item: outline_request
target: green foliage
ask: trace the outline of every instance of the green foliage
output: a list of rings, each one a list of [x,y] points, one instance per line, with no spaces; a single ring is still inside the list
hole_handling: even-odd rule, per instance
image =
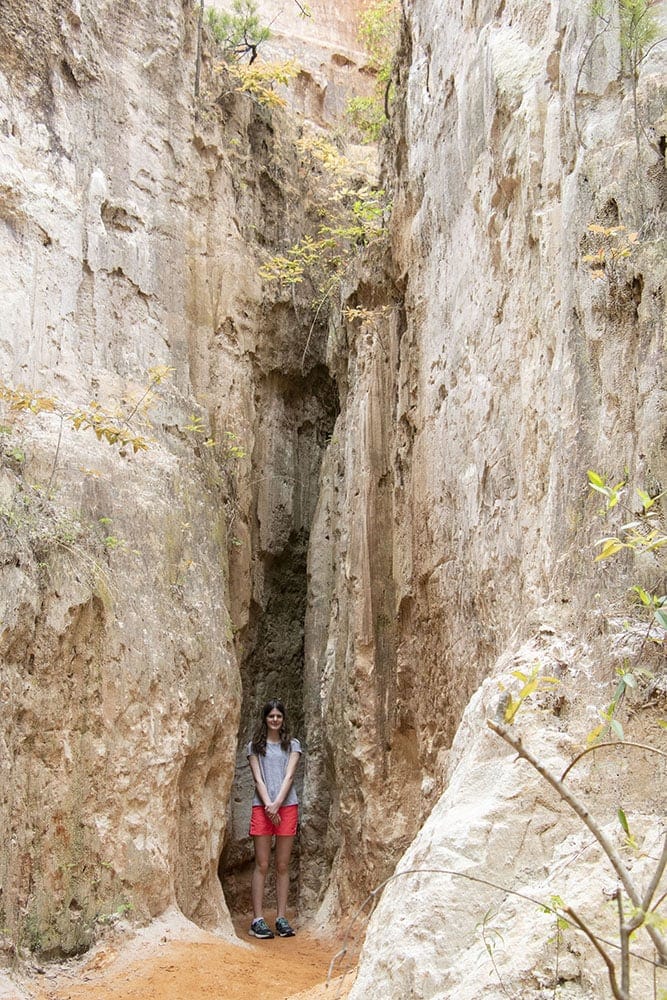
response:
[[[275,91],[274,87],[288,85],[300,73],[300,67],[294,60],[255,63],[251,65],[237,64],[229,68],[230,77],[236,85],[235,90],[240,93],[247,93],[260,105],[270,108],[284,107],[286,103],[285,99]]]
[[[381,83],[387,83],[391,75],[392,62],[396,47],[400,23],[400,5],[398,0],[371,0],[360,16],[358,36],[367,51],[369,67],[375,71]]]
[[[321,136],[307,133],[297,144],[305,162],[311,170],[319,170],[322,174],[323,205],[322,214],[329,220],[319,225],[314,234],[307,234],[285,251],[274,255],[263,264],[259,273],[266,281],[276,281],[285,286],[297,285],[308,278],[323,296],[327,296],[344,275],[351,261],[362,248],[385,234],[383,219],[387,208],[384,190],[374,189],[367,185],[355,188],[351,185],[353,172],[348,160],[340,154],[333,143]]]
[[[350,121],[361,134],[365,142],[377,142],[380,138],[387,117],[385,113],[383,100],[379,99],[378,94],[365,97],[354,97],[348,100],[346,107],[346,113]]]
[[[127,397],[114,409],[104,408],[98,401],[93,400],[85,406],[70,410],[58,399],[39,390],[13,386],[0,382],[0,401],[4,401],[10,415],[30,414],[36,416],[40,414],[54,414],[60,419],[60,430],[47,492],[51,487],[58,461],[62,428],[65,423],[75,431],[92,430],[97,439],[121,450],[130,446],[134,453],[149,449],[149,442],[145,435],[138,432],[132,425],[132,420],[140,420],[144,426],[150,426],[149,411],[156,398],[155,390],[171,377],[175,369],[162,364],[148,370],[149,379],[136,398]],[[13,457],[18,457],[16,449]]]
[[[225,462],[234,461],[238,461],[246,457],[246,450],[239,441],[237,435],[230,431],[225,431],[224,434],[225,441],[223,447],[223,459]]]
[[[618,29],[622,61],[620,72],[630,80],[631,86],[635,139],[638,164],[640,160],[641,136],[651,141],[641,120],[638,96],[638,82],[641,63],[655,46],[666,40],[660,33],[660,24],[657,12],[660,5],[656,0],[592,0],[591,11],[597,25],[597,29],[580,62],[575,83],[575,127],[579,141],[582,141],[577,120],[576,97],[584,67],[597,40],[613,27]]]
[[[660,26],[656,16],[655,0],[592,0],[591,13],[608,27],[618,18],[621,50],[629,58],[629,72],[636,73],[640,63],[650,47],[660,38]]]
[[[370,97],[355,97],[348,102],[346,112],[351,121],[360,132],[366,141],[373,142],[377,141],[387,117],[387,107],[390,97],[390,85],[393,60],[398,40],[401,14],[399,0],[372,0],[361,14],[358,36],[366,51],[368,58],[368,67],[375,73],[376,81],[373,93]]]
[[[550,690],[559,683],[559,679],[540,674],[540,664],[534,664],[529,675],[519,670],[512,671],[512,675],[521,681],[522,686],[516,695],[509,693],[505,699],[504,716],[504,721],[510,725],[514,722],[518,712],[525,702],[534,694],[541,691]]]
[[[623,551],[629,551],[636,555],[652,554],[660,567],[665,568],[665,554],[667,543],[667,534],[663,528],[659,503],[665,492],[655,489],[649,492],[640,488],[635,488],[634,495],[640,503],[639,508],[629,506],[627,477],[613,486],[608,485],[606,478],[593,470],[587,472],[589,487],[604,498],[604,506],[597,511],[600,517],[605,518],[617,507],[630,515],[631,519],[621,524],[615,534],[598,539],[595,544],[601,548],[595,558],[596,562],[603,561]],[[651,610],[655,620],[663,629],[667,627],[667,617],[665,609],[667,595],[653,595],[639,585],[634,585],[632,591],[639,599],[639,604]]]
[[[248,57],[251,63],[256,58],[258,47],[270,37],[269,27],[261,25],[254,0],[233,0],[231,12],[222,12],[210,7],[207,12],[207,21],[215,39],[221,45],[225,61],[236,61]]]
[[[636,72],[638,65],[651,44],[657,40],[659,35],[659,24],[656,18],[654,0],[618,0],[618,5],[620,20],[620,38],[622,50],[629,54],[631,71]]]
[[[624,739],[624,732],[622,724],[616,716],[628,692],[638,688],[638,676],[649,674],[644,669],[638,668],[633,671],[626,667],[617,669],[617,683],[609,705],[604,709],[600,710],[600,715],[602,722],[587,735],[587,744],[592,745],[604,739],[611,733],[620,740]]]
[[[636,555],[650,555],[660,569],[664,569],[667,535],[662,527],[660,505],[663,494],[659,489],[647,490],[636,488],[631,494],[627,476],[613,485],[609,484],[606,477],[593,470],[588,470],[587,476],[590,489],[604,500],[603,506],[598,509],[598,515],[603,519],[616,514],[630,515],[631,519],[622,523],[615,534],[598,539],[595,544],[600,548],[595,558],[596,562],[607,560],[624,551]],[[617,669],[617,681],[610,703],[600,714],[602,722],[588,734],[587,742],[594,745],[611,733],[619,739],[624,739],[623,726],[617,717],[619,708],[629,692],[637,689],[642,678],[652,677],[651,672],[635,663],[631,665],[626,661],[622,668]],[[635,599],[634,607],[639,614],[639,621],[646,621],[646,633],[638,656],[642,653],[647,639],[663,648],[667,640],[667,595],[653,592],[651,588],[636,584],[629,589]]]
[[[621,807],[618,807],[617,812],[617,816],[622,829],[625,835],[625,846],[634,851],[638,851],[638,845],[635,836],[631,831],[627,817],[624,811]]]

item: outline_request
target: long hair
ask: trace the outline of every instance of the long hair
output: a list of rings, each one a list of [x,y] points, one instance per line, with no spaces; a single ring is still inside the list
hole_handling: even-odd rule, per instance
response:
[[[291,747],[291,734],[286,710],[284,705],[280,700],[272,699],[265,704],[261,713],[261,719],[254,732],[252,739],[252,749],[255,754],[264,756],[266,752],[267,735],[268,731],[266,720],[271,711],[276,710],[282,714],[283,720],[279,733],[281,746],[284,751],[289,751]]]

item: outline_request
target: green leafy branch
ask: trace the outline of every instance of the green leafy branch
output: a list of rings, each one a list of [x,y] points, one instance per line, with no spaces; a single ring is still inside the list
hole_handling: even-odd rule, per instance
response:
[[[577,100],[582,74],[596,42],[615,25],[618,29],[622,61],[620,72],[629,78],[631,84],[637,158],[640,159],[640,140],[641,134],[653,146],[639,113],[638,92],[639,71],[642,63],[654,48],[666,40],[661,34],[655,0],[593,0],[591,11],[597,28],[579,63],[574,90],[574,112],[575,128],[579,142],[584,146],[579,127],[577,113]]]
[[[371,95],[353,97],[347,102],[346,113],[351,122],[359,131],[366,142],[377,142],[383,127],[389,116],[392,68],[398,41],[401,13],[399,0],[372,0],[360,15],[358,37],[367,52],[367,66],[375,75],[375,86]]]
[[[134,453],[149,449],[149,440],[130,424],[139,414],[144,422],[148,422],[148,413],[155,399],[155,389],[171,377],[175,369],[165,364],[148,369],[149,381],[127,411],[105,409],[95,399],[86,406],[70,410],[58,399],[39,390],[0,383],[0,398],[7,406],[10,413],[18,414],[27,413],[36,416],[43,413],[54,413],[59,419],[59,431],[54,457],[46,491],[48,495],[55,476],[61,447],[63,427],[68,424],[75,431],[92,430],[98,440],[120,449],[131,447]]]
[[[667,543],[667,536],[661,526],[660,503],[663,494],[659,489],[647,490],[636,488],[633,495],[639,501],[640,509],[633,511],[629,506],[629,486],[627,476],[612,486],[603,475],[588,469],[588,483],[592,491],[603,498],[604,504],[598,511],[600,518],[606,518],[617,509],[629,513],[632,519],[622,524],[615,534],[598,539],[595,543],[599,550],[594,561],[599,562],[613,557],[624,551],[639,555],[650,554],[659,561]],[[646,668],[634,665],[630,667],[626,660],[623,667],[618,669],[616,686],[609,705],[599,713],[603,721],[588,734],[587,740],[589,744],[602,740],[609,731],[619,739],[624,740],[623,726],[617,717],[618,711],[629,691],[636,689],[641,678],[653,676]],[[653,592],[636,583],[630,589],[636,600],[636,605],[649,613],[645,637],[634,660],[639,660],[648,639],[664,646],[667,629],[667,595]]]
[[[257,57],[257,51],[260,45],[270,38],[270,27],[261,24],[254,0],[233,0],[230,11],[220,11],[210,7],[207,12],[207,23],[215,39],[222,48],[224,58],[229,61],[235,61],[248,57],[250,65]]]
[[[321,293],[330,293],[332,283],[340,281],[353,257],[358,253],[360,248],[379,238],[385,231],[382,219],[385,211],[384,190],[374,190],[369,187],[364,187],[355,192],[348,189],[340,191],[340,198],[348,201],[339,212],[343,216],[338,225],[321,224],[314,235],[307,234],[284,252],[273,255],[259,269],[260,276],[268,281],[276,281],[283,285],[297,285],[308,277],[317,285]]]
[[[554,686],[560,683],[557,678],[540,674],[540,664],[535,664],[528,675],[520,670],[511,671],[512,675],[522,682],[522,686],[516,695],[510,692],[506,693],[503,702],[503,717],[505,722],[512,726],[517,714],[526,701],[535,693],[547,690],[552,690]]]

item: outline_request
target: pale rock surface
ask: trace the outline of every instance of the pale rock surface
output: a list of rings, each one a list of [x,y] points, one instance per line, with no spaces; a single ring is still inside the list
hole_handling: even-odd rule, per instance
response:
[[[352,999],[383,995],[465,1000],[516,995],[531,1000],[553,995],[601,1000],[611,995],[605,969],[587,938],[568,927],[557,936],[554,914],[543,910],[560,898],[607,940],[617,939],[616,905],[610,902],[617,879],[593,836],[546,782],[486,727],[486,719],[494,719],[504,690],[517,687],[514,670],[529,674],[536,661],[561,683],[518,712],[514,732],[552,774],[560,776],[581,745],[575,700],[591,692],[590,677],[595,668],[590,646],[578,647],[572,636],[541,635],[498,663],[492,679],[485,680],[468,705],[453,744],[446,773],[447,788],[396,870],[426,869],[425,873],[400,876],[388,884],[371,919]],[[585,803],[617,848],[641,891],[648,884],[662,846],[667,769],[663,758],[647,753],[603,749],[579,762],[567,778],[567,788]],[[649,996],[652,988],[652,968],[635,960],[632,971],[633,996]],[[622,802],[639,843],[635,851],[624,846],[624,835],[615,813]],[[643,932],[633,940],[633,951],[650,959],[653,948]],[[658,972],[658,983],[667,982],[664,972]],[[563,699],[573,704],[564,712]]]
[[[322,362],[322,329],[313,330],[309,357],[300,363],[312,315],[262,286],[257,269],[266,254],[293,241],[309,209],[288,127],[229,89],[204,50],[200,98],[194,96],[197,9],[187,1],[123,6],[52,0],[38,9],[26,0],[0,14],[0,244],[3,260],[0,294],[0,368],[2,381],[52,395],[67,413],[92,401],[127,415],[145,392],[151,366],[168,365],[173,372],[152,403],[150,427],[139,412],[131,423],[149,442],[148,452],[111,448],[88,431],[74,431],[53,413],[2,415],[12,432],[2,440],[0,571],[0,694],[3,702],[0,879],[3,895],[3,928],[19,947],[54,953],[85,948],[100,925],[125,913],[145,921],[174,906],[202,926],[233,933],[217,870],[226,832],[239,728],[276,687],[300,705],[297,653],[302,641],[307,531],[316,500],[318,458],[336,401]],[[298,538],[297,596],[285,599],[279,651],[252,659],[264,611],[283,590],[280,560]],[[28,486],[51,481],[56,499],[43,502]],[[262,472],[251,471],[255,446]]]
[[[627,614],[627,586],[639,575],[655,584],[653,569],[621,562],[608,569],[593,564],[594,539],[605,533],[586,487],[587,468],[657,490],[667,482],[665,366],[664,160],[644,141],[637,161],[630,82],[619,76],[619,38],[611,30],[591,52],[574,95],[582,51],[597,29],[587,8],[573,4],[415,3],[409,3],[385,182],[394,198],[389,248],[374,250],[344,293],[349,322],[330,331],[329,363],[338,378],[341,409],[323,468],[321,495],[311,539],[305,661],[311,700],[306,801],[318,817],[311,840],[306,822],[302,879],[333,866],[319,914],[345,913],[387,875],[449,785],[448,751],[467,703],[497,663],[546,626],[557,637],[573,634],[567,659],[584,654],[588,666],[568,709],[568,723],[581,741],[597,722],[596,709],[609,703],[623,655],[605,621],[605,611]],[[406,925],[391,929],[386,913],[402,911],[406,887],[392,888],[364,953],[356,996],[458,996],[457,976],[464,976],[466,940],[485,913],[484,892],[468,885],[455,906],[459,934],[420,967],[433,980],[400,979],[401,937],[439,908],[437,884],[428,882],[411,903]],[[625,225],[641,236],[627,263],[604,280],[594,280],[582,256],[596,247],[587,227]],[[515,783],[513,797],[480,786],[478,846],[484,829],[528,825],[535,793],[529,790],[525,810]],[[655,50],[643,64],[638,91],[642,118],[660,128],[665,96],[664,64]],[[456,784],[413,849],[421,860],[457,851],[442,819],[464,793]],[[472,768],[479,755],[505,779],[509,764],[489,736],[477,747],[477,726],[470,749]],[[646,836],[654,843],[665,802],[650,799]],[[637,787],[647,789],[654,765],[637,760]],[[554,863],[557,842],[547,832],[541,867]],[[486,872],[503,864],[500,838]]]

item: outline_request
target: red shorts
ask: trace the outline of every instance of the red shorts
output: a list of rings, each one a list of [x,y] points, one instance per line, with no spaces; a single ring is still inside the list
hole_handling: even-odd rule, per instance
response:
[[[279,812],[281,822],[276,826],[270,819],[263,806],[253,806],[252,809],[249,836],[264,836],[268,835],[285,836],[293,836],[297,833],[298,817],[298,804],[280,807]]]

